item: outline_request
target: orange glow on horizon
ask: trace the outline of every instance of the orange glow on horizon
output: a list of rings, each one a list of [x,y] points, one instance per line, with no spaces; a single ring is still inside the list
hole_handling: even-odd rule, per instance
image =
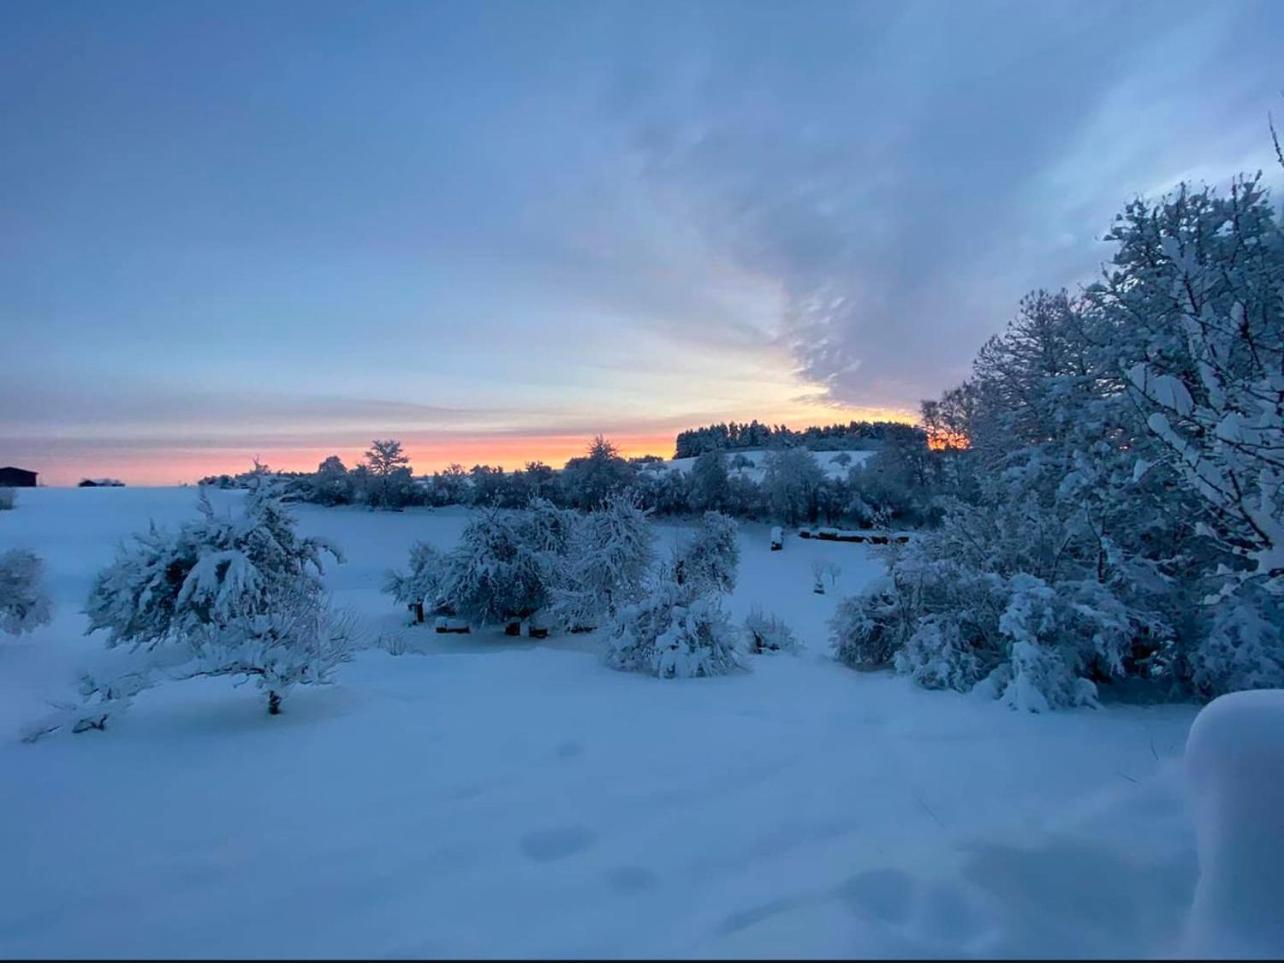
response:
[[[970,439],[962,433],[945,430],[928,431],[928,446],[930,450],[938,451],[947,450],[963,450],[970,447]]]
[[[73,486],[84,477],[115,477],[132,486],[170,486],[193,484],[206,475],[235,474],[249,470],[256,456],[273,470],[311,472],[330,455],[338,455],[349,469],[362,462],[369,441],[336,445],[256,444],[198,447],[169,446],[125,447],[97,452],[47,452],[38,455],[13,453],[13,463],[39,472],[41,485]],[[414,432],[392,430],[370,435],[401,439],[415,475],[427,475],[456,463],[469,470],[478,463],[513,470],[537,460],[559,469],[571,458],[585,454],[595,432],[582,430],[540,435],[479,434],[474,436],[414,437]],[[674,455],[676,433],[697,423],[680,428],[642,432],[612,431],[607,425],[601,432],[626,457],[656,455],[669,460]],[[836,411],[831,419],[790,420],[797,426],[838,423],[853,420],[886,420],[912,423],[912,419],[893,411],[852,413]],[[759,418],[765,423],[781,424],[789,421]]]

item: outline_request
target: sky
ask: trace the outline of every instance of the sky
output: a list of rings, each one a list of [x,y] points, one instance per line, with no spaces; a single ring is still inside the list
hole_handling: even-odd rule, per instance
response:
[[[601,431],[628,453],[670,454],[676,430],[733,418],[803,426],[862,418],[914,419],[920,401],[963,379],[977,347],[1006,323],[1026,290],[1090,282],[1111,252],[1101,239],[1122,204],[1187,181],[1223,184],[1236,172],[1262,170],[1277,185],[1267,112],[1284,121],[1284,3],[1090,2],[563,2],[82,2],[9,0],[0,6],[0,462],[39,470],[48,485],[108,474],[135,484],[170,484],[248,467],[254,455],[276,468],[308,469],[334,451],[353,464],[372,437],[400,437],[420,472],[458,463],[562,463]]]

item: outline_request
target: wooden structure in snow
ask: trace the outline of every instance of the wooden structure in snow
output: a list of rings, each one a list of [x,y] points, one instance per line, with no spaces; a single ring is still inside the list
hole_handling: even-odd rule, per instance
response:
[[[908,533],[871,530],[844,530],[827,527],[817,529],[800,528],[798,534],[800,538],[846,542],[877,544],[906,543],[911,539]]]

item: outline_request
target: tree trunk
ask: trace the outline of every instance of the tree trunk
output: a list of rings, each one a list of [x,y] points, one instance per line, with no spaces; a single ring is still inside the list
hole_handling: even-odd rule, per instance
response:
[[[276,715],[281,713],[281,696],[273,690],[270,690],[268,696],[268,713],[271,715]]]

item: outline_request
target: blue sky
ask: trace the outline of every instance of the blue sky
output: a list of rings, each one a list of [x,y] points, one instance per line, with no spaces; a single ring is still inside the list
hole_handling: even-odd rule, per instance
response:
[[[52,484],[100,473],[159,483],[244,467],[253,453],[280,467],[309,467],[334,450],[351,460],[371,436],[402,436],[422,471],[450,462],[560,460],[599,430],[633,450],[664,450],[676,429],[727,417],[804,423],[915,413],[918,402],[961,378],[981,341],[1002,326],[1025,290],[1090,280],[1110,251],[1099,239],[1125,200],[1166,190],[1183,178],[1221,183],[1235,171],[1263,169],[1275,184],[1266,113],[1284,114],[1284,3],[395,3],[9,3],[0,6],[0,351],[0,461],[41,469]]]

